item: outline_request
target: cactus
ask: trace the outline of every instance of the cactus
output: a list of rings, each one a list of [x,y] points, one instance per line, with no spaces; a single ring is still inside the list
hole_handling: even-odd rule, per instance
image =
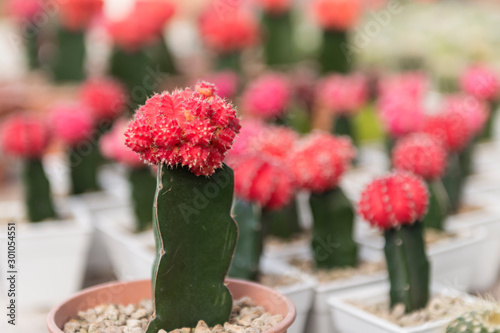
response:
[[[202,82],[197,85],[194,91],[189,89],[154,95],[136,113],[125,134],[127,146],[140,155],[146,162],[158,165],[156,190],[153,213],[153,225],[156,242],[157,254],[153,271],[153,299],[154,311],[146,333],[156,333],[161,329],[168,331],[184,327],[195,327],[199,320],[204,320],[210,327],[228,321],[232,308],[232,297],[224,283],[235,250],[238,233],[237,226],[230,215],[234,184],[233,171],[222,162],[240,127],[236,113],[232,106],[216,94],[215,86]]]
[[[338,267],[357,266],[357,247],[353,239],[354,215],[352,205],[338,185],[340,178],[347,169],[355,156],[355,151],[349,138],[337,138],[327,133],[315,132],[298,143],[290,161],[296,182],[299,188],[311,191],[310,204],[314,221],[312,247],[317,268],[333,269]]]
[[[266,35],[264,46],[265,57],[267,65],[272,66],[286,65],[291,63],[294,59],[294,46],[292,26],[292,14],[291,10],[286,10],[283,12],[276,13],[267,11],[263,12],[262,19],[263,25],[265,29]]]
[[[140,232],[146,230],[152,225],[153,215],[151,207],[154,201],[154,193],[156,186],[156,182],[149,168],[133,168],[129,174],[129,180],[131,187],[131,198],[135,214],[136,226],[136,232]]]
[[[83,80],[85,77],[84,67],[85,55],[85,33],[82,31],[75,31],[66,29],[65,27],[59,26],[57,30],[57,52],[55,57],[51,61],[51,66],[54,80],[57,82],[74,81],[78,82]]]
[[[80,88],[79,95],[82,102],[90,108],[93,117],[99,124],[99,133],[107,132],[110,126],[115,119],[122,115],[126,108],[127,100],[127,93],[125,87],[119,82],[115,80],[107,78],[100,78],[98,79],[91,79],[84,82]]]
[[[427,210],[429,196],[425,184],[422,179],[408,172],[399,171],[384,177],[374,180],[363,192],[358,206],[360,213],[371,225],[376,226],[384,230],[385,242],[385,253],[389,275],[390,285],[390,303],[392,308],[397,304],[404,304],[406,314],[425,307],[429,299],[429,282],[430,278],[429,267],[429,262],[427,258],[423,236],[424,225],[421,221]]]
[[[500,333],[500,313],[496,307],[495,309],[475,310],[471,311],[462,315],[454,320],[448,325],[446,329],[446,333],[458,333],[462,332],[473,333]]]
[[[291,202],[282,208],[273,210],[267,209],[263,209],[262,214],[262,222],[264,226],[266,235],[271,235],[286,240],[291,239],[295,235],[299,234],[303,231],[300,222],[295,198],[292,198]]]
[[[349,50],[348,35],[346,31],[326,30],[323,33],[323,43],[320,53],[319,60],[321,67],[323,73],[339,72],[340,73],[349,73],[352,67],[347,56],[351,51]]]
[[[261,217],[261,210],[256,204],[244,201],[237,198],[233,201],[232,215],[237,223],[239,232],[239,238],[232,264],[229,272],[229,276],[248,280],[257,280],[259,273],[259,265],[263,247],[263,231]]]
[[[50,185],[43,168],[41,160],[43,154],[49,143],[49,130],[45,122],[40,119],[25,115],[17,115],[9,118],[4,122],[0,130],[0,142],[2,149],[6,154],[23,159],[24,163],[23,173],[25,205],[28,219],[32,222],[39,222],[51,218],[55,218],[56,214],[54,209],[50,191]]]

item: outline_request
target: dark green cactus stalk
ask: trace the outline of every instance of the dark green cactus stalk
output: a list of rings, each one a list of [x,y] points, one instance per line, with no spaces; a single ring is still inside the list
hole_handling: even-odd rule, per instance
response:
[[[427,214],[423,219],[423,222],[426,228],[431,228],[440,230],[444,230],[444,222],[450,210],[450,204],[448,195],[440,179],[427,184],[430,192],[429,206]]]
[[[442,180],[444,186],[447,192],[450,202],[450,213],[455,213],[459,210],[461,203],[463,194],[463,190],[465,182],[465,178],[460,161],[459,155],[455,153],[450,155],[447,169],[445,174]]]
[[[136,232],[140,232],[145,230],[152,226],[153,214],[151,207],[154,201],[154,195],[156,187],[156,179],[152,174],[150,168],[138,168],[130,170],[129,178],[131,189],[131,195],[136,221]]]
[[[25,44],[29,68],[30,70],[34,70],[40,68],[39,49],[39,45],[40,41],[39,39],[40,33],[38,28],[32,25],[24,26],[23,32],[23,36],[25,39],[26,46]]]
[[[448,325],[446,329],[446,333],[463,333],[461,332],[470,333],[500,333],[500,313],[498,309],[493,309],[491,310],[485,310],[477,311],[475,310],[464,314],[454,320]]]
[[[343,115],[335,116],[333,130],[333,134],[338,135],[345,135],[350,137],[354,145],[356,146],[358,145],[358,141],[357,136],[355,125],[352,117],[350,117]]]
[[[472,174],[474,170],[473,169],[474,167],[473,162],[475,146],[475,141],[474,139],[461,153],[460,151],[459,158],[460,166],[464,177],[467,177]]]
[[[30,159],[25,161],[23,175],[25,195],[25,203],[28,217],[31,222],[38,222],[52,218],[56,218],[56,214],[53,205],[51,196],[50,185],[43,168],[41,161],[37,159]]]
[[[261,210],[256,204],[250,203],[236,198],[233,204],[232,213],[233,217],[238,224],[239,236],[238,242],[232,264],[229,272],[229,276],[248,280],[257,280],[259,273],[259,263],[263,248],[263,230],[261,220]]]
[[[490,108],[491,112],[488,120],[484,130],[483,131],[480,138],[483,140],[487,141],[491,141],[494,137],[494,128],[495,120],[497,116],[500,101],[490,101]]]
[[[233,52],[225,54],[220,54],[217,56],[216,65],[217,70],[232,70],[238,73],[242,72],[241,71],[241,56],[240,52]]]
[[[354,217],[354,212],[352,204],[339,187],[333,189],[320,194],[311,194],[310,203],[314,222],[313,227],[312,249],[317,268],[330,269],[344,267],[355,267],[358,262],[357,256],[358,252],[357,246],[353,239]]]
[[[385,252],[391,286],[390,295],[390,302],[392,307],[400,303],[404,304],[406,313],[408,313],[425,307],[429,299],[429,286],[430,266],[426,255],[424,237],[423,238],[424,227],[423,223],[417,221],[413,224],[390,229],[385,231]]]
[[[159,70],[163,73],[172,75],[174,74],[178,74],[177,68],[176,68],[173,56],[166,42],[162,37],[160,41],[151,46],[147,51],[150,58],[152,62],[153,67],[158,66]]]
[[[340,73],[347,73],[351,71],[351,63],[348,39],[348,33],[345,31],[325,30],[323,33],[323,44],[319,58],[319,59],[323,73],[337,72]]]
[[[275,14],[264,12],[262,18],[262,22],[266,32],[264,47],[266,63],[270,66],[285,65],[289,64],[294,60],[293,58],[295,53],[294,50],[292,23],[292,15],[291,11],[287,11],[280,14]]]
[[[98,185],[97,172],[99,166],[102,160],[102,156],[100,155],[99,150],[94,143],[88,151],[84,151],[75,147],[69,148],[70,175],[72,187],[72,194],[81,194],[100,190],[100,186]]]
[[[51,62],[53,77],[56,82],[63,82],[72,81],[79,82],[84,80],[85,76],[84,66],[85,56],[85,35],[84,31],[72,31],[68,30],[63,27],[58,27],[57,34],[57,50]]]
[[[226,165],[219,169],[210,177],[196,176],[188,169],[179,167],[172,169],[160,164],[158,169],[153,222],[158,244],[158,251],[152,279],[154,312],[146,333],[157,333],[161,329],[168,331],[184,327],[195,327],[199,320],[203,320],[210,326],[224,323],[229,319],[232,308],[232,297],[224,282],[234,254],[238,235],[238,227],[230,215],[233,197],[234,179],[232,170]]]
[[[286,240],[297,234],[302,232],[302,227],[301,229],[297,208],[296,202],[295,198],[291,203],[279,210],[262,209],[262,223],[264,227],[266,235],[271,235]]]

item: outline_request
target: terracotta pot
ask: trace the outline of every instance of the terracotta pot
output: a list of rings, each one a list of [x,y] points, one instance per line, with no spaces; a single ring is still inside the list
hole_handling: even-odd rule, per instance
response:
[[[48,331],[51,333],[63,333],[62,329],[65,323],[72,318],[76,318],[79,311],[95,307],[101,304],[136,304],[145,299],[152,299],[151,280],[139,280],[141,281],[123,282],[113,282],[86,289],[78,293],[63,303],[53,308],[48,315],[47,320]],[[282,315],[284,319],[281,323],[273,328],[263,333],[285,333],[295,320],[296,312],[295,308],[290,299],[267,287],[251,282],[233,279],[227,279],[228,288],[232,294],[234,299],[240,299],[244,297],[250,297],[257,305],[262,306],[269,312],[274,315]]]

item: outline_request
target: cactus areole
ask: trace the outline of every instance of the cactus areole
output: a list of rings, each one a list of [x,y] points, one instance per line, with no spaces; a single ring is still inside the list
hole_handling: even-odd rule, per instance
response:
[[[189,89],[154,95],[137,112],[126,133],[126,144],[146,161],[158,165],[156,193],[153,210],[153,224],[155,233],[157,253],[152,277],[154,312],[146,333],[156,333],[161,329],[168,331],[184,327],[195,327],[199,320],[203,320],[211,327],[229,320],[232,307],[232,297],[224,282],[236,247],[238,227],[230,215],[234,184],[232,170],[222,162],[240,128],[240,124],[233,107],[217,95],[213,84],[199,83],[194,90]]]
[[[429,264],[425,250],[425,245],[423,237],[423,223],[420,222],[426,213],[429,199],[429,195],[424,181],[412,174],[399,171],[374,181],[369,185],[362,194],[359,206],[360,214],[372,225],[384,230],[386,243],[385,252],[391,286],[390,293],[391,308],[397,304],[404,304],[406,314],[425,307],[429,299]]]

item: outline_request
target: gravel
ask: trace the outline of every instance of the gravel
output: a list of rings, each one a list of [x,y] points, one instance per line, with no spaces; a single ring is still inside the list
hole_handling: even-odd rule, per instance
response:
[[[153,312],[153,305],[151,300],[143,300],[139,304],[119,305],[114,304],[108,305],[101,305],[85,311],[79,311],[77,319],[72,319],[65,324],[64,329],[64,333],[144,333],[148,325],[150,316]],[[252,300],[248,298],[234,301],[231,317],[229,321],[223,325],[218,325],[210,329],[204,321],[200,321],[195,328],[181,328],[168,332],[161,330],[157,333],[262,333],[280,323],[284,318],[280,315],[272,315],[265,311],[263,307],[256,306]]]

